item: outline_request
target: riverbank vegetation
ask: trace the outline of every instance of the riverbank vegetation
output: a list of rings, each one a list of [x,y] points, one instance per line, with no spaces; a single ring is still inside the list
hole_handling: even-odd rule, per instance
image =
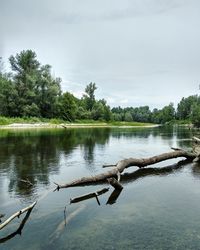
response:
[[[84,121],[97,122],[104,122],[118,125],[127,123],[130,125],[140,125],[144,123],[152,123],[161,124],[175,122],[181,123],[183,122],[192,123],[196,126],[200,126],[200,97],[197,95],[184,98],[179,102],[176,110],[172,102],[161,109],[156,109],[150,110],[149,106],[133,107],[116,107],[110,108],[105,99],[96,100],[95,95],[97,88],[96,84],[91,82],[85,88],[85,94],[80,98],[75,97],[71,92],[63,92],[61,88],[61,79],[52,75],[51,69],[51,65],[43,65],[37,60],[37,56],[35,52],[31,50],[25,50],[13,56],[10,56],[9,61],[11,68],[11,72],[4,72],[1,62],[0,75],[0,124],[4,125],[17,122],[25,122],[29,123],[40,122],[60,123],[65,122],[71,122],[84,123]]]

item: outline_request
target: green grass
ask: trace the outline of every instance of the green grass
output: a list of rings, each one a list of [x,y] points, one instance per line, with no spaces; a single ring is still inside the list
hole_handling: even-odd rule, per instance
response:
[[[186,125],[191,124],[191,122],[188,118],[187,120],[173,120],[169,122],[166,123],[166,125]]]
[[[8,117],[0,116],[0,125],[7,125],[15,123],[29,124],[40,123],[59,124],[63,123],[66,124],[74,124],[88,126],[94,125],[97,126],[141,126],[154,125],[151,123],[132,122],[112,121],[107,122],[105,121],[85,120],[77,120],[71,123],[67,121],[65,121],[61,119],[53,118],[55,119],[50,119],[34,117],[25,117],[21,118],[17,117],[12,118]]]
[[[71,123],[80,124],[108,124],[104,121],[97,121],[99,120],[95,121],[97,120],[85,119],[87,120],[76,120],[73,122]]]
[[[112,121],[107,123],[110,125],[115,126],[147,126],[154,125],[153,123],[149,123],[137,122],[132,122],[118,121]]]
[[[154,125],[153,123],[149,123],[135,122],[116,121],[107,121],[109,122],[105,121],[91,120],[77,120],[71,123],[73,123],[73,124],[89,126],[93,125],[100,126],[143,126]]]
[[[8,117],[0,116],[0,125],[7,125],[15,123],[26,123],[30,124],[39,123],[45,123],[56,124],[65,123],[67,122],[60,119],[50,119],[34,117],[25,117],[21,118],[17,117]]]

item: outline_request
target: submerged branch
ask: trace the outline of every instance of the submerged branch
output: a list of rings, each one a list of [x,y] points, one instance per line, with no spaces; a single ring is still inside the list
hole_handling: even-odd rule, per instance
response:
[[[50,235],[49,239],[49,243],[51,246],[53,242],[59,238],[63,231],[70,222],[75,217],[80,213],[87,207],[85,206],[87,205],[83,204],[67,216],[65,215],[64,221],[63,219],[58,225],[54,232]]]

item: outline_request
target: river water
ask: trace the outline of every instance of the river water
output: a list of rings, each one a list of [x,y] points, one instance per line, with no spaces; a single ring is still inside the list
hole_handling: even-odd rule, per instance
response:
[[[15,212],[37,200],[37,203],[21,230],[21,235],[15,233],[23,219],[24,215],[17,218],[6,227],[0,231],[0,249],[13,250],[27,249],[32,250],[54,249],[58,250],[65,249],[200,249],[200,165],[196,163],[190,163],[176,164],[180,159],[169,160],[141,170],[136,167],[129,168],[121,181],[124,187],[121,193],[113,193],[113,188],[99,197],[100,206],[94,198],[70,205],[70,199],[81,195],[108,187],[107,183],[91,186],[75,187],[53,192],[55,186],[54,182],[65,183],[83,176],[94,175],[108,169],[102,169],[102,164],[113,164],[122,159],[130,157],[148,157],[170,151],[170,147],[179,147],[187,149],[191,148],[192,144],[190,140],[193,135],[191,131],[183,127],[158,127],[154,128],[88,128],[76,129],[0,130],[0,213],[6,214],[3,220]],[[29,185],[20,180],[28,179],[33,185]]]

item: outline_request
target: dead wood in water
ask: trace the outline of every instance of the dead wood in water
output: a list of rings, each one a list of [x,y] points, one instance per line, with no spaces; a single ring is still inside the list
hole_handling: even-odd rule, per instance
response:
[[[123,186],[119,183],[118,179],[117,181],[114,177],[110,178],[107,179],[110,185],[114,187],[114,188],[118,190],[122,190],[123,188]]]
[[[94,176],[84,177],[81,178],[65,184],[59,184],[55,183],[57,186],[55,190],[59,191],[62,188],[66,188],[76,186],[84,185],[101,182],[113,177],[117,178],[125,169],[134,166],[141,168],[161,162],[167,160],[176,158],[183,157],[191,161],[195,158],[196,158],[196,154],[195,153],[191,153],[184,150],[178,149],[174,149],[174,151],[169,152],[158,155],[148,158],[140,158],[142,159],[134,158],[130,158],[119,161],[116,165],[107,165],[103,167],[112,167],[112,169],[100,174]]]
[[[7,220],[0,224],[0,230],[4,228],[6,226],[14,219],[17,217],[19,218],[21,214],[22,214],[28,211],[33,209],[33,208],[36,204],[36,202],[35,202],[30,205],[31,206],[26,207],[15,213],[7,219]]]
[[[51,246],[55,240],[56,241],[60,236],[63,232],[66,227],[70,222],[72,220],[83,211],[86,207],[87,206],[83,204],[67,216],[60,222],[54,232],[50,235],[49,240],[50,238],[49,242]]]
[[[77,197],[70,199],[70,203],[75,203],[85,200],[92,198],[96,198],[101,195],[109,191],[109,188],[106,188],[102,189],[98,191],[90,193]],[[98,204],[100,205],[98,201],[97,199]]]
[[[20,225],[16,231],[10,234],[5,237],[0,239],[0,244],[4,243],[9,240],[13,238],[17,235],[21,235],[22,233],[22,231],[32,211],[33,207],[30,209],[29,209],[25,216],[20,224]]]
[[[106,204],[113,205],[115,202],[116,204],[116,202],[122,191],[122,189],[120,190],[118,189],[114,189],[110,196],[109,197],[106,203]]]

